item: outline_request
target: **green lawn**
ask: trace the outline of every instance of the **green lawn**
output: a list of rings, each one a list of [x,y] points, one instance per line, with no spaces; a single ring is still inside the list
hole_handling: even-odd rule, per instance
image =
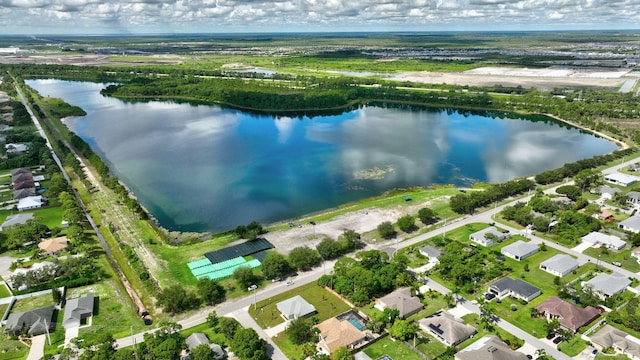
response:
[[[111,278],[100,283],[68,290],[67,298],[73,298],[92,291],[96,297],[96,303],[94,307],[94,314],[91,326],[81,328],[79,332],[79,336],[89,342],[93,340],[105,331],[114,334],[114,338],[118,338],[126,336],[130,334],[132,327],[134,332],[139,332],[147,329],[138,315],[127,295],[118,284],[116,279]]]
[[[594,248],[589,248],[582,252],[584,254],[608,263],[620,262],[623,268],[630,271],[635,272],[640,272],[640,264],[635,258],[630,256],[632,249],[627,249],[619,252],[611,250],[602,251],[604,249]]]
[[[36,309],[48,306],[55,305],[53,298],[51,294],[42,295],[24,298],[20,299],[15,302],[13,307],[11,311],[13,313],[22,312]]]
[[[274,342],[282,352],[286,355],[288,359],[301,359],[302,357],[301,345],[297,345],[292,343],[284,332],[283,332],[272,338]]]
[[[11,296],[11,294],[4,283],[5,282],[1,282],[0,285],[0,298],[3,298]],[[1,277],[0,279],[1,281]]]
[[[577,355],[581,352],[587,347],[588,343],[581,339],[579,334],[578,334],[569,341],[564,341],[558,344],[558,349],[564,353],[572,357]]]
[[[249,307],[249,313],[262,328],[269,328],[281,323],[284,321],[276,307],[277,303],[290,298],[296,295],[301,295],[304,299],[315,307],[317,311],[316,318],[321,322],[350,309],[348,305],[328,291],[314,283],[311,283],[295,288],[268,299],[258,302],[255,310],[253,306]]]
[[[388,336],[366,347],[364,351],[367,355],[373,359],[376,359],[385,354],[395,360],[422,360],[422,358],[401,342],[395,341]]]
[[[26,346],[17,340],[12,340],[3,336],[0,344],[0,357],[4,360],[23,360],[26,358],[30,348]]]

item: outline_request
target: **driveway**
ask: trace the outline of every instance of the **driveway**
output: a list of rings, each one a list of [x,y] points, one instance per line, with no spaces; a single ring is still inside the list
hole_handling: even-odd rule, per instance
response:
[[[589,243],[583,242],[573,248],[571,249],[574,251],[581,253],[585,250],[591,247],[591,244]]]
[[[79,329],[79,327],[71,327],[69,328],[65,328],[65,333],[64,346],[67,347],[72,339],[78,337]]]
[[[39,335],[31,338],[32,343],[30,349],[29,353],[26,360],[40,360],[44,355],[44,348],[46,339],[46,335],[45,334]]]

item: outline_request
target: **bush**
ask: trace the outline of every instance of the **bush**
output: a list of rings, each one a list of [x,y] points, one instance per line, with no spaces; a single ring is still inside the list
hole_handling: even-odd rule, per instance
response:
[[[395,237],[396,236],[396,232],[391,222],[386,221],[378,225],[377,229],[381,237],[385,239],[391,239]]]

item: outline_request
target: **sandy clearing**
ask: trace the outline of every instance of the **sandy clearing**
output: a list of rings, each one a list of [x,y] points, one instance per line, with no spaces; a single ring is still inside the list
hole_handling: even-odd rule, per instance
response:
[[[315,226],[309,224],[310,217],[299,219],[294,222],[295,226],[300,223],[301,227],[294,226],[294,227],[267,233],[264,237],[272,243],[280,253],[288,254],[292,248],[306,245],[313,248],[326,237],[333,239],[337,239],[346,230],[353,230],[361,234],[375,230],[380,223],[387,221],[395,224],[399,218],[407,214],[415,215],[420,208],[432,206],[432,201],[426,201],[424,202],[415,202],[394,208],[370,208],[341,215],[326,221],[317,222]]]

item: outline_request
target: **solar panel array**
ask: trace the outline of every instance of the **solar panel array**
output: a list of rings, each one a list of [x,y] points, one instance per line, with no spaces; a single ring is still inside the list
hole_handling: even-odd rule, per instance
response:
[[[204,258],[187,264],[192,273],[197,279],[208,278],[216,281],[231,277],[236,269],[240,267],[244,267],[255,268],[261,266],[261,262],[266,255],[266,250],[273,248],[274,246],[264,238],[260,238],[219,250],[206,253]],[[243,258],[250,255],[255,258],[248,261]]]
[[[229,260],[236,257],[252,255],[261,251],[274,248],[274,246],[267,240],[263,238],[257,238],[259,239],[250,240],[240,244],[235,245],[222,249],[206,253],[203,255],[213,264]]]

